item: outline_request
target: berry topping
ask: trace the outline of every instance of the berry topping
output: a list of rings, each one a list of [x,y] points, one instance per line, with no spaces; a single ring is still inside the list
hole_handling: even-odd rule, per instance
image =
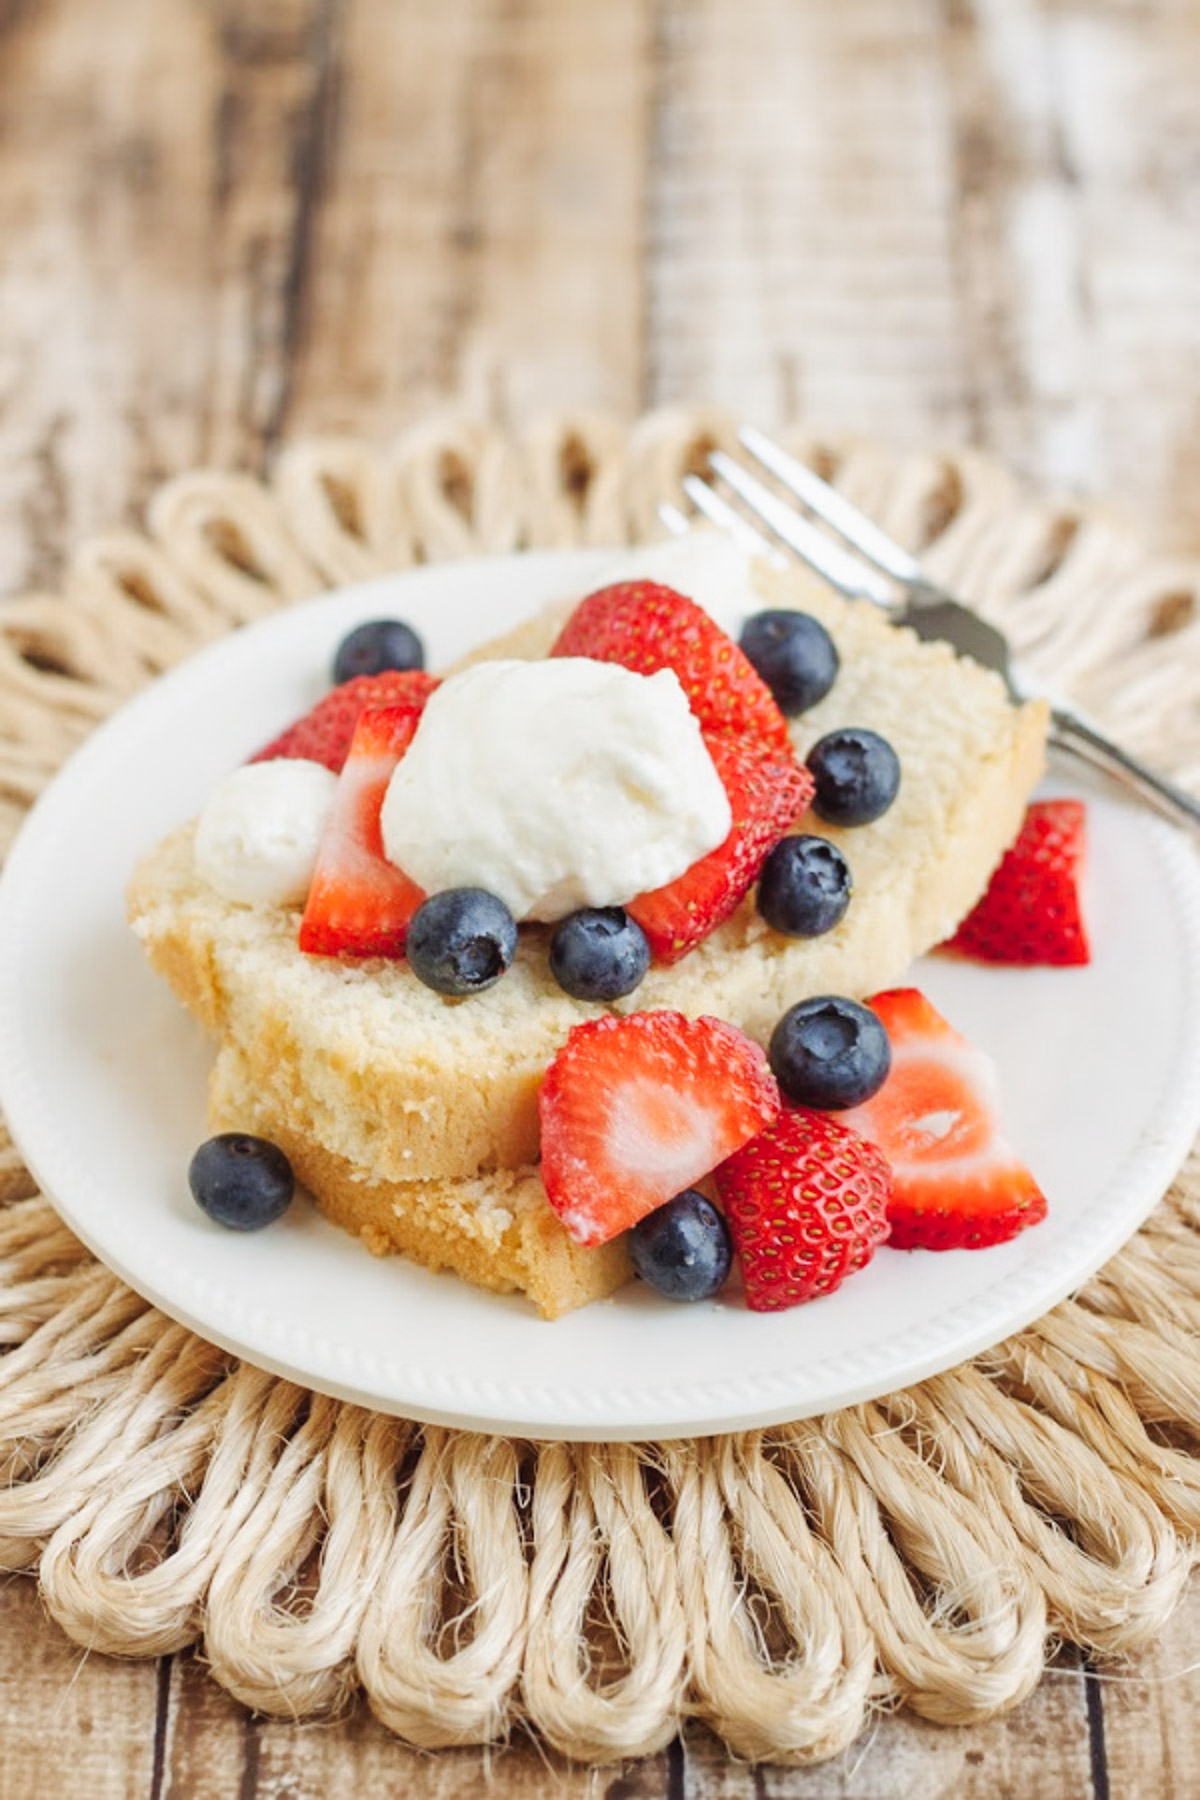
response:
[[[900,785],[900,762],[892,746],[880,735],[866,728],[848,727],[828,733],[813,746],[805,760],[816,784],[812,809],[826,822],[841,826],[865,825],[884,815],[894,801]]]
[[[948,946],[983,960],[1011,964],[1080,965],[1091,959],[1082,913],[1080,889],[1086,834],[1085,802],[1073,798],[1031,802],[1017,839],[994,871],[985,894],[960,925]]]
[[[650,950],[644,931],[622,908],[587,908],[568,915],[555,928],[550,942],[549,967],[558,985],[575,998],[594,1001],[610,1001],[630,994],[639,984],[650,966]]]
[[[747,1306],[754,1311],[782,1310],[835,1291],[847,1276],[864,1267],[888,1234],[887,1212],[890,1178],[886,1161],[876,1148],[826,1114],[799,1110],[782,1112],[776,1121],[716,1170],[717,1185],[743,1275]]]
[[[550,653],[553,657],[572,656],[617,663],[642,675],[673,668],[704,731],[753,735],[784,754],[791,754],[787,724],[769,689],[740,648],[698,605],[669,587],[646,581],[629,581],[607,587],[585,598],[571,615]]]
[[[889,1207],[893,1246],[900,1248],[979,1248],[1005,1241],[1046,1216],[1046,1201],[1030,1172],[1004,1141],[998,1120],[998,1085],[993,1061],[954,1030],[918,990],[906,987],[875,995],[870,1004],[885,1026],[891,1043],[892,1061],[890,1076],[871,1100],[843,1116],[845,1122],[880,1147],[893,1169],[893,1195]]]
[[[644,930],[654,956],[663,964],[677,961],[733,913],[757,877],[765,857],[806,807],[813,789],[809,772],[790,758],[782,759],[753,738],[706,734],[705,740],[730,802],[733,823],[724,841],[673,881],[628,903],[627,910]]]
[[[627,1242],[634,1272],[666,1299],[689,1302],[710,1298],[725,1284],[732,1263],[732,1248],[729,1231],[722,1214],[703,1194],[689,1188],[633,1225]]]
[[[392,619],[378,619],[365,622],[348,633],[337,649],[332,668],[332,680],[338,684],[359,676],[380,674],[385,671],[404,671],[423,670],[425,661],[424,647],[419,637],[405,622]]]
[[[462,997],[480,992],[496,983],[511,965],[518,943],[517,926],[509,909],[501,899],[481,888],[462,887],[443,890],[427,898],[414,915],[409,929],[406,947],[411,970],[424,984],[447,996]]]
[[[282,757],[304,757],[323,764],[334,772],[339,772],[346,758],[358,719],[366,709],[406,707],[411,712],[414,728],[430,692],[438,685],[436,678],[421,671],[387,671],[377,676],[360,676],[331,690],[309,711],[248,760],[256,762]]]
[[[875,1012],[851,999],[838,996],[822,996],[803,1001],[790,1008],[775,1026],[768,1049],[769,1062],[786,1099],[797,1106],[839,1111],[857,1106],[876,1092],[885,1081],[890,1064],[889,1038]]]
[[[814,937],[826,933],[839,923],[849,904],[853,887],[850,869],[840,850],[830,840],[816,835],[787,835],[768,853],[760,872],[756,903],[761,917],[775,930],[792,937]]]
[[[547,1196],[571,1238],[584,1246],[607,1242],[701,1178],[764,1127],[778,1112],[779,1092],[760,1048],[733,1026],[709,1017],[694,1019],[666,1010],[596,1018],[574,1027],[546,1073],[540,1093],[541,1173]]]
[[[189,1187],[198,1205],[211,1219],[232,1230],[249,1231],[263,1228],[282,1215],[291,1202],[294,1192],[294,1175],[289,1159],[278,1146],[260,1137],[234,1131],[210,1138],[197,1149],[188,1168]]]
[[[767,610],[754,615],[745,622],[739,638],[739,646],[767,685],[782,713],[791,718],[809,709],[828,693],[838,673],[839,657],[834,642],[820,621],[808,614],[785,610]]]
[[[373,709],[360,715],[338,781],[317,854],[316,865],[298,935],[299,948],[307,954],[398,957],[402,953],[409,922],[424,896],[423,891],[383,855],[379,811],[391,775],[414,735],[419,713],[406,706]]]

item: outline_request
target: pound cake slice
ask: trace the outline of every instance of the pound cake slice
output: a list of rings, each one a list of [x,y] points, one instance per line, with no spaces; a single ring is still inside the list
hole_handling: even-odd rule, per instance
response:
[[[257,1131],[280,1142],[327,1214],[379,1251],[393,1249],[486,1287],[525,1290],[548,1317],[613,1290],[628,1274],[621,1246],[586,1251],[569,1242],[537,1180],[538,1093],[545,1071],[574,1025],[607,1012],[666,1008],[727,1019],[762,1044],[795,1001],[824,992],[860,997],[895,984],[914,958],[948,937],[983,891],[991,871],[1014,836],[1043,765],[1046,710],[1038,703],[1015,708],[997,676],[891,625],[869,604],[846,602],[802,574],[741,562],[740,612],[785,606],[818,616],[837,643],[841,670],[828,696],[790,725],[797,756],[835,726],[866,726],[886,737],[900,756],[903,776],[897,800],[876,822],[842,831],[807,815],[802,828],[837,840],[853,870],[854,896],[842,921],[822,938],[785,938],[765,925],[750,899],[678,963],[653,967],[629,999],[604,1006],[569,998],[547,972],[548,927],[523,926],[514,964],[494,987],[456,1003],[425,987],[402,960],[311,957],[297,950],[297,910],[232,904],[206,885],[194,870],[191,825],[181,827],[141,861],[129,889],[129,916],[151,962],[222,1044],[211,1091],[213,1123]],[[562,625],[558,607],[479,654],[494,657],[545,656]],[[671,579],[653,555],[648,569]]]
[[[302,1110],[254,1077],[235,1047],[227,1045],[218,1050],[208,1093],[212,1129],[249,1131],[279,1145],[289,1157],[298,1180],[317,1198],[330,1221],[361,1238],[373,1254],[400,1253],[434,1271],[445,1269],[492,1293],[525,1293],[544,1317],[551,1319],[615,1291],[631,1276],[624,1235],[590,1249],[574,1243],[549,1205],[536,1167],[506,1169],[459,1180],[392,1182],[376,1179],[320,1142]]]

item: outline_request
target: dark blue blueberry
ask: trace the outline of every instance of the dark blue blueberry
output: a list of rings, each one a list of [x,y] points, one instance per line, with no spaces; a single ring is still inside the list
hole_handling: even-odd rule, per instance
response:
[[[192,1195],[203,1211],[216,1222],[233,1230],[250,1231],[263,1228],[283,1214],[294,1196],[294,1175],[288,1158],[278,1146],[264,1139],[245,1133],[229,1132],[210,1138],[197,1149],[189,1165],[188,1178]]]
[[[790,936],[814,937],[829,931],[842,919],[851,898],[852,880],[847,862],[838,847],[820,835],[802,834],[784,837],[767,856],[760,874],[756,903],[760,915],[775,930]]]
[[[627,1235],[630,1258],[636,1274],[663,1296],[676,1301],[695,1301],[711,1297],[724,1285],[730,1271],[732,1252],[729,1230],[721,1213],[703,1194],[688,1188],[638,1222]]]
[[[478,993],[494,984],[508,969],[516,952],[518,938],[516,922],[504,902],[484,889],[466,887],[446,890],[431,895],[416,911],[409,925],[405,949],[413,973],[428,986],[444,994],[457,997]]]
[[[649,945],[640,926],[619,907],[580,910],[561,920],[554,930],[550,945],[550,970],[558,984],[570,995],[583,1000],[608,1001],[627,995],[637,987],[648,970],[651,961]]]
[[[874,1011],[850,999],[838,996],[822,996],[800,1002],[783,1015],[771,1036],[767,1058],[785,1097],[796,1105],[823,1110],[842,1110],[866,1101],[882,1086],[891,1066],[890,1044],[885,1029]]]
[[[843,826],[855,826],[869,823],[883,815],[894,801],[900,785],[900,762],[891,745],[880,735],[866,728],[848,727],[828,733],[813,746],[805,760],[815,782],[814,811],[826,822]]]
[[[800,714],[818,702],[831,689],[839,669],[839,654],[826,628],[817,619],[805,613],[785,610],[765,610],[747,619],[738,640],[743,651],[770,690],[781,711],[788,717]]]
[[[378,619],[365,622],[354,629],[344,638],[335,655],[332,674],[334,684],[339,684],[357,676],[378,674],[390,670],[423,670],[425,660],[423,644],[415,632],[404,622],[390,619]]]

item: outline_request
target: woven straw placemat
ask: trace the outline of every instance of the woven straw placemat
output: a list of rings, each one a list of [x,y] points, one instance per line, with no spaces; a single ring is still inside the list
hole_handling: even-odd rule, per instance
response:
[[[213,1678],[252,1708],[299,1717],[346,1705],[359,1687],[386,1726],[421,1747],[489,1743],[523,1721],[565,1754],[595,1761],[653,1751],[697,1715],[749,1760],[820,1761],[849,1744],[874,1706],[905,1704],[944,1724],[979,1722],[1029,1693],[1056,1638],[1108,1653],[1134,1650],[1158,1634],[1193,1563],[1200,1509],[1200,1159],[1195,1154],[1146,1227],[1084,1290],[990,1354],[906,1392],[793,1426],[657,1445],[542,1445],[418,1425],[319,1396],[233,1360],[147,1305],[73,1240],[0,1132],[0,1565],[37,1571],[48,1610],[82,1646],[150,1657],[200,1641]],[[533,546],[612,545],[658,534],[656,508],[732,422],[697,410],[651,414],[630,427],[590,415],[549,420],[521,437],[457,417],[431,418],[385,451],[344,440],[303,443],[281,456],[270,482],[205,470],[171,481],[152,499],[145,532],[117,531],[83,545],[57,593],[0,606],[0,845],[75,745],[127,696],[207,639],[315,591],[418,561]],[[796,428],[781,435],[1013,635],[1022,652],[1145,756],[1200,786],[1200,568],[1151,560],[1119,527],[1094,512],[1030,498],[1007,473],[973,454],[892,456],[871,445],[824,443]]]

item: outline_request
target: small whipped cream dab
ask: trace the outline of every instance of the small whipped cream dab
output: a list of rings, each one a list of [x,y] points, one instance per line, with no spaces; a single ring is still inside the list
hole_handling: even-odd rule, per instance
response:
[[[765,604],[755,593],[751,574],[756,558],[724,532],[699,527],[683,535],[627,550],[600,571],[594,582],[596,589],[630,580],[648,580],[668,586],[695,602],[735,641],[746,619]]]
[[[225,777],[211,793],[198,819],[194,842],[194,864],[201,877],[227,900],[248,905],[295,905],[304,903],[312,877],[319,843],[338,778],[322,764],[303,758],[280,758],[241,766]]]
[[[498,660],[479,663],[447,679],[430,697],[411,745],[391,778],[380,816],[385,854],[428,893],[459,886],[480,886],[503,899],[517,919],[556,920],[582,907],[619,905],[672,880],[724,839],[732,824],[729,801],[677,676],[670,669],[648,676],[582,657],[528,661]]]

